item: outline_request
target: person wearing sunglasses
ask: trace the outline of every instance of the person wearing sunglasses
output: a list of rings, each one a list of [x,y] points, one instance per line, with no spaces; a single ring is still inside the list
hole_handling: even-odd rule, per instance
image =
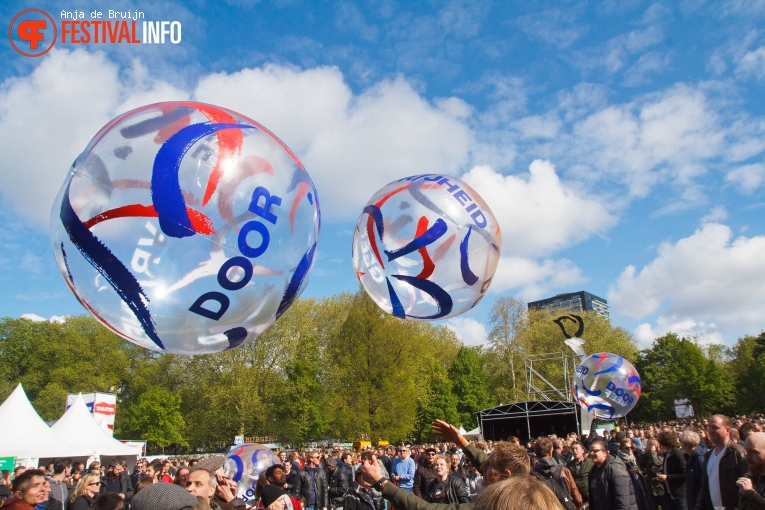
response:
[[[590,510],[612,510],[616,509],[633,510],[638,510],[634,488],[630,474],[624,462],[616,456],[610,455],[605,441],[599,438],[592,441],[589,450],[589,458],[593,461],[594,466],[589,475],[589,496]]]
[[[69,510],[89,510],[93,503],[94,498],[100,493],[101,485],[101,476],[96,473],[90,472],[82,477],[79,483],[70,497],[70,503]]]

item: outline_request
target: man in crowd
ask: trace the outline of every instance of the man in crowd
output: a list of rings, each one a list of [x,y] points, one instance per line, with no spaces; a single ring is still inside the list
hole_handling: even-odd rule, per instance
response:
[[[319,452],[315,450],[308,453],[308,464],[299,472],[297,480],[296,489],[297,494],[305,500],[305,510],[327,510],[329,504],[328,493],[328,483],[325,470],[321,466],[321,460]]]
[[[159,477],[161,476],[163,467],[162,463],[159,459],[155,459],[155,460],[148,464],[146,468],[145,475],[151,478],[155,482],[160,481]]]
[[[348,473],[345,468],[341,467],[338,458],[331,457],[326,460],[326,465],[329,476],[328,484],[329,488],[329,503],[332,510],[342,508],[345,494],[349,491],[352,483]]]
[[[232,507],[216,498],[217,489],[218,485],[216,475],[207,469],[201,468],[197,468],[190,472],[188,484],[185,490],[196,497],[201,497],[207,500],[212,510],[231,510]]]
[[[435,420],[431,426],[432,430],[443,438],[460,446],[467,457],[475,466],[480,466],[483,474],[485,487],[489,485],[514,476],[529,477],[530,467],[529,458],[524,448],[517,444],[509,442],[495,442],[493,452],[488,455],[476,448],[464,438],[456,427],[440,420]],[[385,499],[391,501],[396,508],[402,510],[411,510],[425,508],[436,510],[462,510],[471,508],[473,504],[431,504],[424,506],[424,501],[411,493],[394,485],[384,478],[378,465],[373,459],[365,460],[361,468],[367,480],[372,483],[374,488],[380,491]]]
[[[714,446],[705,456],[705,462],[701,490],[696,505],[696,510],[713,510],[720,507],[728,509],[734,509],[738,507],[739,491],[737,480],[744,476],[748,470],[743,449],[731,439],[731,420],[726,416],[717,414],[711,417],[708,422],[707,431]]]
[[[566,467],[556,461],[553,457],[553,441],[546,437],[541,437],[535,442],[534,449],[537,460],[533,467],[531,472],[547,485],[557,496],[564,508],[568,509],[579,508],[582,506],[582,498],[571,473]]]
[[[366,480],[362,469],[358,469],[355,474],[355,483],[351,491],[346,494],[341,508],[348,510],[381,510],[383,507],[382,503],[371,489],[371,484]]]
[[[384,455],[380,457],[380,459],[389,474],[392,474],[394,457],[394,449],[390,446],[388,446],[385,451]]]
[[[275,464],[266,469],[264,474],[266,479],[269,483],[269,485],[274,485],[279,487],[285,490],[286,482],[286,474],[285,467],[279,464]]]
[[[765,509],[765,433],[761,432],[752,432],[747,437],[744,448],[746,462],[749,468],[749,473],[744,477],[740,478],[737,482],[740,492],[740,510],[760,510]]]
[[[147,462],[145,459],[139,459],[136,464],[135,468],[133,472],[130,476],[131,478],[131,482],[134,488],[135,488],[139,481],[142,479],[146,472]]]
[[[71,473],[71,466],[72,460],[69,458],[61,458],[54,461],[53,474],[48,480],[51,490],[51,495],[50,497],[60,502],[64,508],[68,506],[68,499],[71,494],[73,489],[68,480]]]
[[[50,487],[45,475],[44,471],[36,469],[26,470],[26,471],[14,479],[11,490],[14,497],[23,501],[33,507],[45,510],[62,510],[62,505],[56,499],[50,499]]]
[[[105,479],[104,491],[118,494],[123,501],[129,501],[132,497],[134,493],[134,489],[130,477],[122,465],[118,460],[111,460]]]
[[[696,504],[703,480],[704,464],[704,456],[707,450],[705,445],[701,442],[699,434],[693,430],[689,429],[682,432],[680,443],[686,458],[686,496],[687,508],[691,510],[695,509]]]
[[[588,502],[589,498],[589,491],[588,487],[589,479],[589,474],[594,466],[593,462],[587,457],[583,444],[575,440],[571,446],[571,452],[573,457],[567,466],[573,477],[582,499],[583,504]]]
[[[422,458],[419,462],[415,474],[413,484],[413,493],[419,497],[423,497],[428,485],[436,476],[434,469],[437,452],[436,448],[432,447],[426,448]]]
[[[593,462],[594,466],[590,472],[588,485],[590,510],[634,510],[638,508],[630,475],[623,461],[617,457],[609,454],[608,447],[603,439],[597,438],[590,443],[589,456]]]
[[[411,451],[409,446],[405,445],[401,445],[398,450],[400,454],[400,456],[394,463],[391,479],[397,486],[409,492],[413,490],[414,477],[416,470],[416,466],[414,460],[410,457]]]
[[[558,464],[565,465],[566,461],[564,458],[564,444],[562,440],[558,438],[552,438],[552,457]]]

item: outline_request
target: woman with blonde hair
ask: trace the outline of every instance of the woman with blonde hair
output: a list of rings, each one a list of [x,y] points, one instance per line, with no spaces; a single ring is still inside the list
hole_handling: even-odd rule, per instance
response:
[[[101,487],[100,475],[93,472],[89,472],[83,476],[70,497],[70,503],[69,510],[89,510],[95,497],[99,494]]]
[[[473,506],[473,510],[564,510],[555,494],[542,482],[535,478],[524,476],[515,476],[487,486],[479,493]]]

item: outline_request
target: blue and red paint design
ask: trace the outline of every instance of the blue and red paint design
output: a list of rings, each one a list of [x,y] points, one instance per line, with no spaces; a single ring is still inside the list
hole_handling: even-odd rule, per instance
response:
[[[414,316],[407,313],[389,278],[385,277],[393,315],[397,317],[430,320],[446,317],[452,312],[453,302],[451,295],[439,285],[429,279],[437,267],[428,251],[428,247],[443,238],[448,233],[448,226],[442,218],[438,218],[431,226],[426,216],[421,216],[418,221],[414,238],[407,244],[395,250],[383,250],[387,261],[383,261],[378,244],[386,234],[381,208],[392,197],[399,193],[409,190],[415,198],[432,210],[440,210],[417,189],[415,183],[409,183],[398,188],[385,195],[376,202],[365,207],[362,214],[367,214],[366,231],[370,246],[381,268],[385,269],[385,264],[403,256],[418,252],[422,260],[422,271],[415,276],[396,274],[390,276],[415,288],[430,296],[436,302],[437,312],[428,316]],[[479,279],[469,267],[468,245],[472,229],[471,225],[460,243],[460,267],[462,279],[467,286],[474,285]],[[453,235],[442,244],[447,249],[454,241],[455,236]],[[356,273],[360,279],[364,273]],[[442,188],[445,184],[435,184]]]
[[[262,173],[274,174],[270,164],[261,158],[256,158],[233,176],[226,176],[223,165],[228,159],[242,154],[243,130],[259,129],[280,145],[304,174],[293,178],[289,191],[297,190],[290,212],[290,228],[294,230],[295,214],[299,201],[305,198],[313,205],[315,197],[304,167],[295,155],[272,133],[255,122],[245,118],[249,125],[238,122],[232,113],[222,108],[199,103],[177,102],[142,107],[115,118],[100,130],[74,165],[90,164],[102,167],[97,174],[110,189],[147,188],[151,191],[152,204],[130,204],[105,211],[85,221],[79,218],[70,201],[70,182],[63,194],[59,217],[72,243],[80,253],[105,279],[135,316],[144,332],[159,349],[165,349],[148,306],[150,300],[135,276],[90,229],[99,223],[117,218],[136,217],[157,217],[162,234],[177,239],[198,235],[210,236],[216,234],[212,220],[200,210],[192,208],[193,197],[182,190],[179,181],[179,173],[184,157],[198,141],[211,135],[216,135],[218,158],[209,176],[201,204],[204,209],[217,190],[222,194],[218,203],[219,214],[227,225],[235,225],[239,218],[234,218],[230,197],[238,184],[248,177]],[[128,179],[111,181],[101,159],[89,152],[113,128],[131,116],[158,107],[163,115],[120,128],[120,134],[128,140],[156,132],[154,141],[160,145],[154,159],[150,182]],[[312,264],[316,247],[315,241],[309,248],[295,270],[279,305],[277,317],[295,300]],[[231,349],[246,340],[247,331],[243,328],[235,328],[226,332]],[[78,295],[62,243],[61,250],[68,277],[67,283],[74,294]],[[85,307],[113,331],[121,336],[127,336],[102,319],[93,307],[78,297]],[[195,112],[201,112],[209,122],[191,124],[190,115]],[[116,149],[115,154],[124,159],[132,152],[129,146]]]

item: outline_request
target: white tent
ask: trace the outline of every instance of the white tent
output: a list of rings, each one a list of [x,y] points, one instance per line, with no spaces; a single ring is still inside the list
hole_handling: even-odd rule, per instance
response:
[[[462,434],[466,439],[471,440],[481,439],[481,434],[480,427],[479,427],[467,432],[466,432]]]
[[[21,464],[28,465],[36,465],[37,459],[45,457],[75,457],[88,456],[88,448],[75,445],[53,433],[32,407],[20,383],[17,387],[0,407],[0,457],[16,457]]]
[[[141,454],[136,448],[126,445],[115,439],[98,424],[87,408],[81,394],[78,394],[73,403],[60,419],[51,427],[51,431],[60,438],[75,444],[85,446],[88,450],[88,454],[96,457],[107,456],[115,456],[136,457]]]

